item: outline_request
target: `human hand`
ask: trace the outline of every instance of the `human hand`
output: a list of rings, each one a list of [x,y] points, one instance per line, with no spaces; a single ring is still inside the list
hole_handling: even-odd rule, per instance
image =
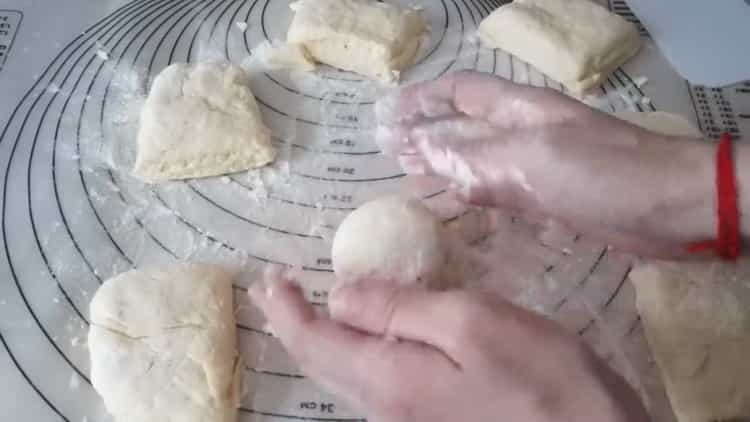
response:
[[[344,399],[377,422],[437,422],[510,420],[528,422],[596,421],[601,422],[646,422],[648,418],[635,392],[577,337],[555,323],[494,296],[458,291],[432,292],[413,286],[368,282],[344,285],[332,292],[329,299],[330,318],[317,315],[295,284],[282,280],[269,286],[253,286],[249,293],[255,304],[261,308],[273,330],[305,374],[331,392]]]
[[[508,208],[534,220],[553,219],[577,231],[591,235],[627,251],[656,256],[681,256],[689,243],[715,237],[715,175],[713,147],[706,143],[663,136],[632,125],[552,90],[516,84],[498,77],[474,72],[458,72],[434,81],[407,87],[377,104],[377,141],[386,154],[396,155],[407,173],[440,176],[452,182],[469,202],[479,205]]]

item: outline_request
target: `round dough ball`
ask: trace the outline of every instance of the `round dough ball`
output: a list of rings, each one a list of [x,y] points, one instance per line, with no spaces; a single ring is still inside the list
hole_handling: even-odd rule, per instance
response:
[[[442,224],[436,216],[418,200],[397,196],[387,196],[367,203],[350,214],[340,225],[334,239],[332,253],[332,263],[335,272],[340,279],[347,281],[356,281],[366,277],[386,279],[405,284],[419,281],[434,282],[438,279],[447,257]]]

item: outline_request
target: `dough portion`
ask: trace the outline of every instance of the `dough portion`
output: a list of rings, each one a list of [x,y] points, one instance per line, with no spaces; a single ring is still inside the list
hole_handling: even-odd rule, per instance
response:
[[[268,41],[264,41],[254,48],[252,52],[266,68],[273,70],[284,70],[310,72],[317,69],[317,65],[309,55],[305,47],[299,44],[279,43],[272,43]]]
[[[138,149],[134,173],[143,180],[154,183],[175,179],[193,178],[220,175],[260,167],[273,161],[276,153],[271,143],[271,131],[263,124],[260,111],[248,84],[248,77],[241,68],[230,64],[218,63],[201,63],[196,65],[174,64],[166,68],[155,78],[149,95],[142,109],[138,139]]]
[[[663,112],[614,112],[613,115],[618,118],[651,131],[671,136],[687,137],[692,138],[702,138],[703,134],[693,123],[681,116],[675,114]]]
[[[480,24],[479,32],[482,42],[494,48],[499,48],[533,65],[549,77],[561,83],[574,93],[581,94],[602,82],[607,76],[639,51],[641,42],[637,28],[626,20],[597,4],[587,0],[516,0],[497,9]]]
[[[216,267],[196,264],[175,264],[166,267],[131,271],[112,278],[100,287],[90,305],[91,326],[88,339],[91,362],[91,379],[94,387],[117,422],[234,422],[239,401],[240,374],[243,369],[237,352],[231,275]]]
[[[679,422],[744,421],[750,417],[750,314],[750,262],[745,260],[735,264],[702,261],[679,263],[654,262],[634,270],[630,276],[637,293],[637,307],[642,319],[647,339],[664,379],[667,392]]]
[[[334,271],[338,277],[346,281],[358,281],[365,277],[370,277],[406,283],[421,281],[436,282],[447,260],[447,252],[442,225],[439,219],[418,200],[399,196],[388,196],[366,203],[350,214],[339,226],[334,239],[332,251],[332,260]]]
[[[303,45],[312,57],[319,62],[341,69],[389,82],[399,79],[400,72],[412,64],[427,31],[427,25],[421,13],[414,9],[405,9],[391,4],[368,0],[300,0],[290,5],[295,14],[287,36],[287,43]]]

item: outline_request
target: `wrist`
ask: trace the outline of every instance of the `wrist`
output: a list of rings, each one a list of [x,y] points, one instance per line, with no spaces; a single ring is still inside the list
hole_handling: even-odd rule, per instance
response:
[[[659,183],[661,195],[649,211],[651,227],[646,228],[649,232],[660,238],[679,245],[685,245],[698,240],[712,239],[716,237],[717,212],[716,167],[716,144],[679,138],[664,137],[661,141],[665,152],[662,156],[665,161],[659,173],[654,175],[655,183]]]

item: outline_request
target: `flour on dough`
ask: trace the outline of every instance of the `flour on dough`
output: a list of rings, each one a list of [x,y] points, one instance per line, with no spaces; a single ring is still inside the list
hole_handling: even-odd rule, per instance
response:
[[[243,369],[237,352],[231,275],[216,267],[196,264],[173,264],[162,268],[130,271],[110,279],[99,288],[90,305],[91,326],[88,339],[91,362],[91,380],[94,387],[117,422],[235,422],[239,396],[240,375]]]
[[[287,35],[287,43],[303,45],[312,57],[319,62],[341,69],[389,82],[399,79],[400,72],[412,64],[427,31],[427,25],[419,10],[402,8],[398,6],[372,0],[300,0],[290,5],[295,14]]]
[[[196,65],[174,64],[166,68],[155,78],[149,95],[142,110],[138,138],[138,149],[134,172],[139,177],[148,182],[160,182],[168,180],[213,176],[241,171],[266,165],[274,160],[276,153],[271,143],[271,133],[262,121],[260,111],[248,84],[248,77],[241,68],[230,64],[218,63],[201,63]]]
[[[637,305],[650,347],[663,376],[668,396],[679,422],[745,421],[750,419],[750,315],[750,262],[746,260],[737,263],[709,262],[701,261],[677,263],[657,262],[650,263],[633,271],[630,276],[637,293]]]
[[[675,114],[663,112],[614,112],[613,115],[618,118],[651,131],[672,136],[692,138],[701,138],[704,136],[695,125],[683,117]]]
[[[437,283],[448,258],[445,237],[440,220],[417,199],[407,198],[399,196],[387,196],[367,203],[353,212],[340,224],[334,239],[332,251],[332,260],[334,271],[339,278],[346,281],[358,281],[365,277],[369,277],[405,283],[420,281]]]
[[[263,41],[252,50],[252,56],[261,62],[267,68],[273,70],[284,70],[310,72],[317,69],[317,65],[304,46],[297,44]]]
[[[608,75],[639,51],[641,43],[638,31],[634,25],[596,3],[586,0],[516,0],[497,9],[480,24],[479,32],[482,42],[494,48],[499,48],[533,65],[549,77],[561,83],[575,93],[580,94],[601,83]]]

